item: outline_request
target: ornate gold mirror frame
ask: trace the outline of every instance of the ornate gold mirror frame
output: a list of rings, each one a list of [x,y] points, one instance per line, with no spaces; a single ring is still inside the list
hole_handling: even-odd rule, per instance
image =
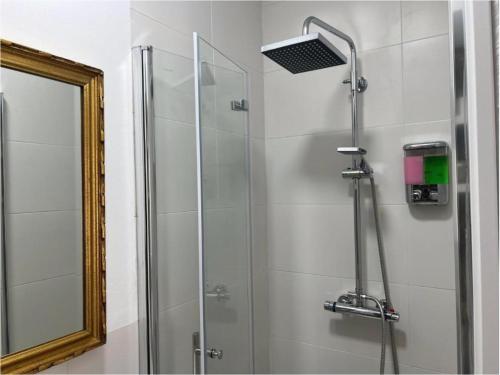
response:
[[[105,265],[104,176],[103,71],[4,40],[0,40],[0,66],[76,85],[81,87],[82,109],[82,171],[84,274],[84,329],[37,346],[7,355],[2,358],[0,368],[2,373],[18,373],[37,372],[70,359],[105,343],[106,338],[105,293]]]

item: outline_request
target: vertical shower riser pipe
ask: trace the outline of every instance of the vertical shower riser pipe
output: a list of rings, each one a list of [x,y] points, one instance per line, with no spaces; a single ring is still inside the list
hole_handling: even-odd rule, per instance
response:
[[[350,77],[351,91],[352,137],[352,146],[357,147],[359,142],[358,131],[357,102],[358,87],[357,70],[357,57],[355,45],[352,39],[347,35],[315,17],[311,16],[306,18],[303,25],[303,35],[309,34],[309,29],[311,22],[328,31],[347,42],[351,51],[351,72]],[[363,304],[363,300],[360,296],[364,294],[364,290],[362,270],[361,249],[361,196],[359,179],[352,179],[353,192],[354,222],[355,262],[355,292],[357,296],[356,303],[359,306]],[[357,169],[358,163],[356,156],[352,156],[352,166],[353,170]]]

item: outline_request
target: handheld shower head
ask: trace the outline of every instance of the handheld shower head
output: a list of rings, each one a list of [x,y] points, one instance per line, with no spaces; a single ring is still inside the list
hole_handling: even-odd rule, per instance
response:
[[[266,45],[261,48],[261,52],[268,57],[289,71],[294,74],[332,67],[333,66],[347,64],[347,57],[335,47],[324,37],[319,33],[316,32],[279,42]]]

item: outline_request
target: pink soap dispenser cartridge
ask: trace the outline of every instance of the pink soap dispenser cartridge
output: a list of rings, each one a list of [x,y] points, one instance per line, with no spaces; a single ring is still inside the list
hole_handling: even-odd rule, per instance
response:
[[[405,184],[420,185],[424,183],[424,159],[422,154],[417,156],[405,156],[404,160],[404,164]]]

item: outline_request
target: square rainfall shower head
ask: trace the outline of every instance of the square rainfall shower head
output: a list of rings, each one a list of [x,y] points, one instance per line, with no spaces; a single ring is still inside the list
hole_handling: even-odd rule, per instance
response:
[[[289,71],[294,74],[331,67],[333,66],[346,64],[347,60],[346,56],[336,48],[324,37],[319,33],[316,32],[283,41],[270,44],[262,47],[261,52],[268,57]]]

